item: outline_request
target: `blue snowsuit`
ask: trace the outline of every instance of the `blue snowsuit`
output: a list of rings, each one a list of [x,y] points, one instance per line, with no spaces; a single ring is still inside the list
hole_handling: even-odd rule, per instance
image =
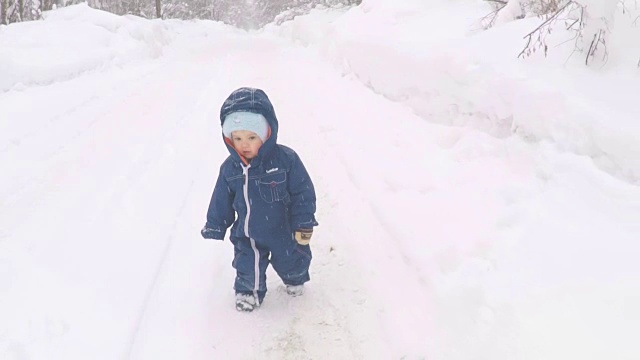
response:
[[[220,117],[222,124],[227,115],[236,111],[247,111],[262,114],[270,125],[270,135],[260,148],[257,155],[249,162],[236,151],[227,137],[222,136],[231,155],[222,163],[208,210],[205,228],[209,238],[223,240],[228,227],[231,226],[230,239],[234,246],[235,255],[232,264],[236,271],[235,287],[236,293],[255,294],[261,303],[266,293],[266,270],[269,262],[286,285],[299,285],[309,281],[309,267],[312,256],[310,247],[298,244],[294,238],[294,232],[299,229],[310,229],[318,225],[314,215],[316,210],[316,197],[313,184],[301,160],[293,150],[277,143],[278,123],[273,106],[267,96],[261,89],[241,88],[232,93],[222,105]]]

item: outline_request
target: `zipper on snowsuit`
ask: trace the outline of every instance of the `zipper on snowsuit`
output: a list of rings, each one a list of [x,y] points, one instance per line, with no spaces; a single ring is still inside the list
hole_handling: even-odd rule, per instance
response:
[[[247,238],[249,238],[251,246],[254,252],[254,285],[253,294],[255,298],[257,304],[260,305],[260,302],[258,294],[260,274],[259,273],[259,264],[260,254],[256,246],[254,239],[250,237],[249,230],[249,222],[251,209],[250,204],[248,193],[249,175],[248,171],[251,166],[249,163],[247,166],[241,165],[243,169],[244,184],[243,185],[243,193],[247,210],[245,219],[244,224],[244,233]]]

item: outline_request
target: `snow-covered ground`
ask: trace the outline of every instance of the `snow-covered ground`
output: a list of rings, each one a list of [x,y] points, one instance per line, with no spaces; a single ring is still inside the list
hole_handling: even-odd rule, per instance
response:
[[[639,359],[637,341],[640,318],[640,117],[638,74],[632,64],[636,49],[623,39],[638,39],[636,29],[616,23],[625,35],[613,39],[610,64],[594,69],[566,62],[564,47],[548,59],[515,59],[536,19],[511,22],[482,33],[474,25],[488,10],[476,1],[370,0],[348,12],[324,10],[253,34],[210,22],[153,21],[115,16],[80,5],[50,12],[45,21],[0,26],[0,344],[0,359],[509,359]],[[202,240],[199,234],[220,162],[228,155],[219,135],[218,110],[225,97],[238,86],[262,87],[273,100],[281,124],[279,140],[298,151],[317,185],[319,226],[313,239],[312,279],[303,298],[288,298],[274,272],[270,272],[268,297],[257,313],[237,313],[233,306],[232,244]]]

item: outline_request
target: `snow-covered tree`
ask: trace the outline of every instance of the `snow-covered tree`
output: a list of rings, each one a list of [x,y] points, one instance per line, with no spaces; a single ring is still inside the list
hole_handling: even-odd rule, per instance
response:
[[[7,18],[7,14],[8,0],[0,0],[0,25],[4,25],[8,24]]]
[[[7,24],[16,22],[39,19],[41,15],[41,3],[37,0],[0,0],[0,24]]]

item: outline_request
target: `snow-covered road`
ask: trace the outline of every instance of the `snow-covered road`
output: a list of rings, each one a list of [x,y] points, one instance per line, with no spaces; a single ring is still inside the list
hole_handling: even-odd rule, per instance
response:
[[[194,98],[208,99],[199,105],[201,113],[190,133],[201,133],[194,138],[188,134],[182,146],[193,151],[181,152],[180,161],[195,169],[193,188],[182,205],[184,213],[176,223],[173,242],[151,296],[133,348],[132,359],[224,357],[229,358],[305,359],[312,358],[369,358],[390,352],[389,344],[384,342],[373,304],[368,303],[367,292],[360,278],[367,275],[349,261],[350,253],[338,237],[350,232],[344,219],[348,214],[332,211],[340,198],[324,189],[350,186],[346,169],[339,162],[333,164],[332,173],[323,173],[322,159],[339,159],[344,156],[326,146],[327,138],[321,134],[332,130],[333,125],[318,115],[319,110],[337,100],[317,83],[327,76],[334,82],[343,81],[328,68],[295,50],[273,40],[248,38],[237,38],[221,45],[225,52],[223,56],[211,53],[201,53],[202,67],[225,69],[224,73],[211,73],[209,85],[193,89]],[[270,270],[268,299],[256,314],[238,314],[233,306],[231,285],[234,275],[231,265],[232,251],[230,244],[204,241],[198,235],[219,165],[227,155],[219,137],[218,110],[221,103],[231,90],[244,85],[261,87],[271,95],[281,122],[280,140],[299,150],[317,184],[321,204],[318,217],[332,226],[319,230],[314,238],[314,284],[303,298],[292,299],[285,295],[281,283]],[[324,68],[324,72],[308,71],[310,66]],[[261,59],[255,59],[257,51]],[[357,188],[351,196],[357,196]]]
[[[358,176],[347,158],[367,156],[357,144],[371,134],[367,129],[351,134],[351,127],[339,124],[349,117],[370,117],[370,106],[349,107],[344,104],[369,104],[374,96],[364,87],[338,76],[332,69],[303,53],[274,40],[239,37],[220,44],[225,54],[206,48],[187,58],[179,56],[123,68],[89,74],[67,82],[6,93],[1,99],[22,122],[3,133],[1,162],[11,165],[2,180],[2,230],[11,241],[2,243],[3,269],[19,276],[0,303],[15,310],[3,327],[16,337],[5,345],[9,354],[25,354],[34,358],[65,359],[75,358],[192,359],[222,356],[226,358],[373,358],[393,351],[377,315],[383,309],[366,287],[366,278],[378,276],[387,262],[384,258],[358,258],[358,246],[371,247],[385,231],[372,212],[359,208],[369,195],[357,186]],[[199,235],[218,166],[227,155],[218,134],[218,108],[230,91],[243,85],[262,87],[271,95],[281,121],[281,142],[298,148],[319,188],[319,217],[324,224],[314,238],[313,284],[304,298],[291,299],[284,295],[275,274],[271,273],[269,297],[259,312],[250,315],[237,313],[233,307],[231,244],[205,241]],[[337,151],[327,134],[344,131],[344,141],[356,140],[352,155]],[[419,282],[406,269],[396,269],[403,283]],[[353,108],[351,114],[332,115],[329,109]],[[418,321],[423,315],[413,313],[406,321]],[[380,255],[395,256],[389,249],[380,249]],[[38,342],[37,348],[19,339]],[[340,189],[339,194],[322,189]],[[255,60],[257,46],[261,59]]]

